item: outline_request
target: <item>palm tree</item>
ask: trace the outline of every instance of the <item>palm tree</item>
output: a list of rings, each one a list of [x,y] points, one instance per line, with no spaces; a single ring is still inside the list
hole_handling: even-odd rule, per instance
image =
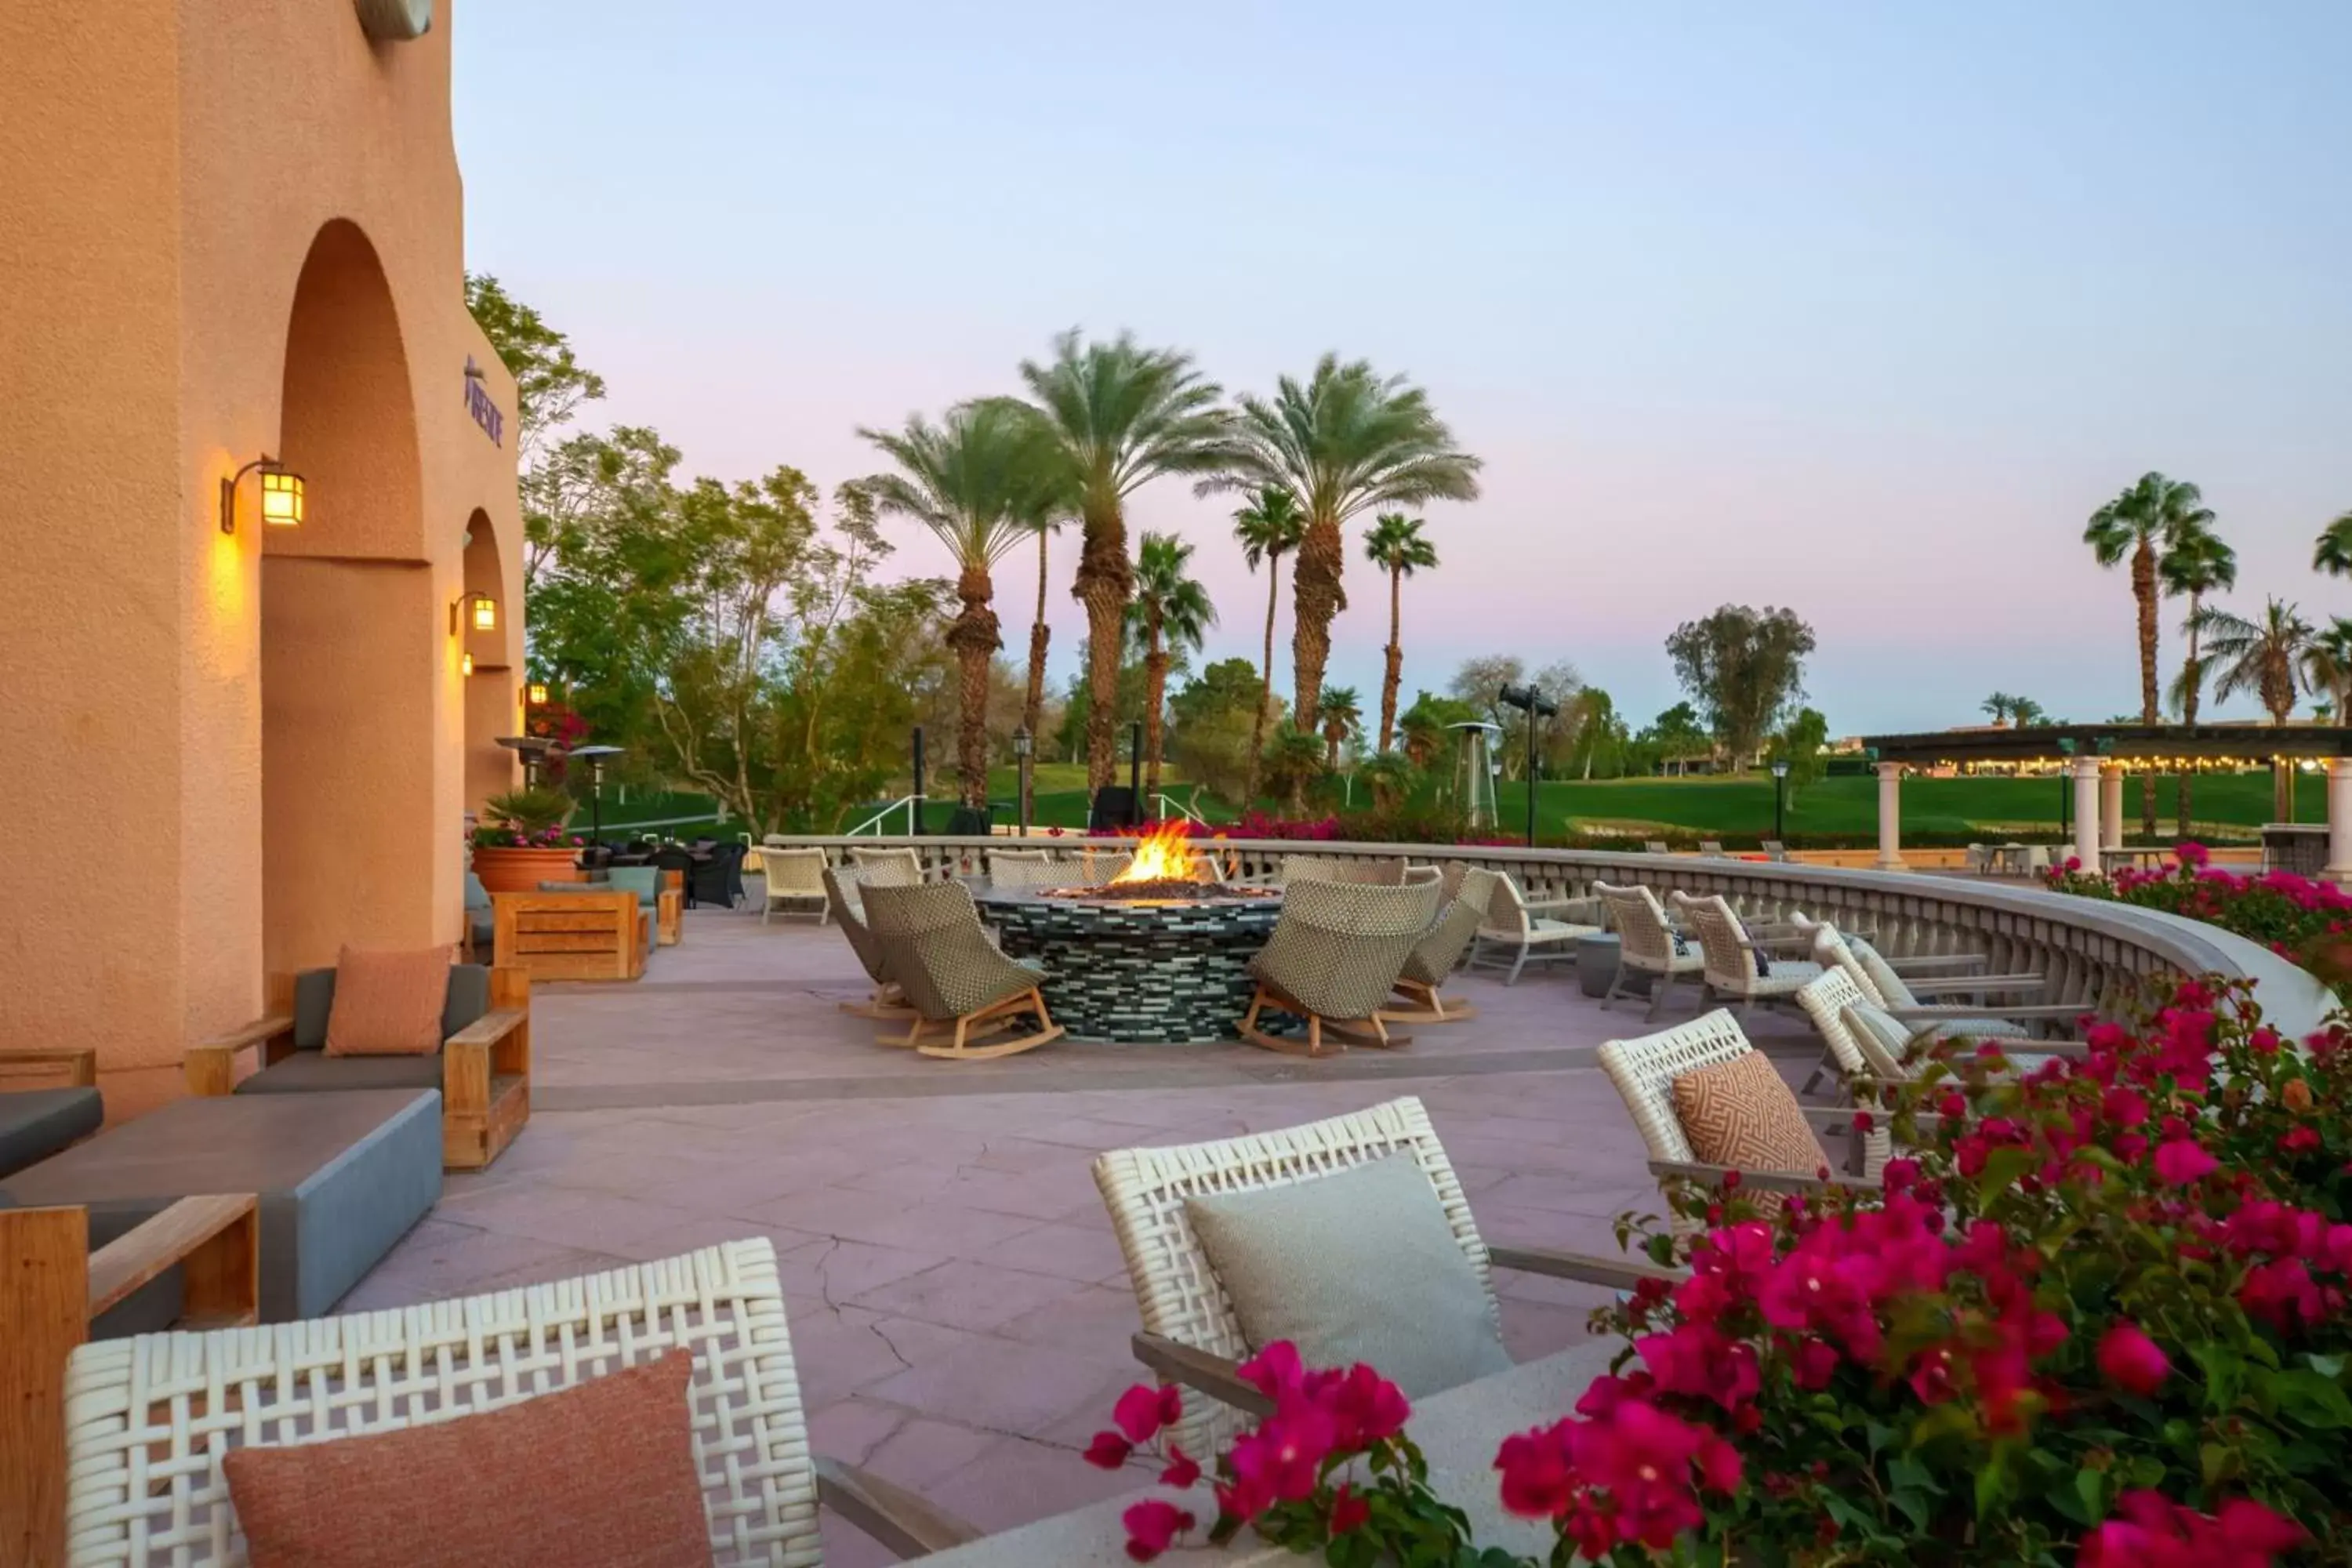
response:
[[[1429,713],[1417,708],[1405,712],[1398,721],[1399,740],[1407,761],[1418,768],[1427,768],[1435,762],[1443,746],[1444,727]]]
[[[1059,497],[1059,469],[1051,437],[1024,405],[1001,397],[959,405],[937,426],[918,414],[898,432],[858,431],[896,462],[899,471],[877,476],[866,482],[879,511],[908,517],[933,531],[954,555],[959,570],[956,591],[961,607],[945,639],[958,656],[960,680],[958,763],[962,804],[983,808],[987,801],[986,710],[991,658],[1002,644],[999,620],[992,607],[992,566],[1052,516]]]
[[[2004,692],[1996,691],[1986,699],[1980,706],[1982,710],[1993,719],[1995,727],[2009,727],[2013,720],[2017,699]]]
[[[2111,568],[2129,558],[2131,584],[2137,610],[2137,636],[2142,694],[2141,722],[2153,726],[2160,721],[2158,666],[2158,562],[2185,531],[2211,530],[2212,514],[2203,507],[2200,489],[2151,470],[2091,516],[2082,535],[2101,565]],[[2142,777],[2142,828],[2147,836],[2156,833],[2154,774]]]
[[[2326,701],[2314,704],[2315,712],[2324,706],[2329,711],[2317,714],[2323,723],[2330,721],[2336,712],[2352,711],[2352,619],[2335,617],[2327,628],[2315,632],[2302,660],[2306,687],[2315,695],[2325,694]]]
[[[1216,623],[1216,613],[1203,586],[1186,574],[1194,548],[1172,536],[1147,531],[1142,535],[1135,575],[1135,596],[1129,608],[1129,628],[1135,641],[1144,647],[1147,689],[1145,705],[1146,802],[1160,794],[1166,680],[1172,649],[1200,650],[1207,629]]]
[[[1480,459],[1455,448],[1452,433],[1432,409],[1426,394],[1400,377],[1381,377],[1364,361],[1343,363],[1326,353],[1306,384],[1283,376],[1272,399],[1242,398],[1234,458],[1224,471],[1197,486],[1200,494],[1278,484],[1297,496],[1307,520],[1294,569],[1294,723],[1310,731],[1318,725],[1332,620],[1347,603],[1341,584],[1345,555],[1344,523],[1374,506],[1475,500]]]
[[[1049,591],[1049,545],[1052,535],[1057,531],[1062,519],[1057,516],[1043,521],[1035,530],[1038,548],[1037,599],[1030,636],[1028,669],[1022,725],[1034,738],[1041,729],[1050,631],[1045,615]]]
[[[1361,730],[1361,707],[1360,696],[1352,687],[1334,686],[1322,693],[1318,721],[1326,744],[1326,772],[1338,771],[1341,745]]]
[[[2039,725],[2048,721],[2045,711],[2039,703],[2030,698],[2013,697],[2010,706],[2011,728],[2022,728]]]
[[[2250,620],[2212,605],[2199,611],[2199,628],[2216,668],[2215,697],[2221,701],[2240,693],[2255,697],[2276,726],[2288,722],[2301,688],[2315,632],[2299,616],[2296,605],[2269,598],[2262,620]],[[2292,773],[2274,766],[2274,810],[2278,821],[2292,821]]]
[[[1056,439],[1071,473],[1083,537],[1081,560],[1071,592],[1086,606],[1088,626],[1087,766],[1090,791],[1110,784],[1115,773],[1117,690],[1126,612],[1134,586],[1124,521],[1124,499],[1143,483],[1163,474],[1204,472],[1230,466],[1230,418],[1217,406],[1222,389],[1202,378],[1182,352],[1143,349],[1126,332],[1111,342],[1087,342],[1075,329],[1055,338],[1053,359],[1044,364],[1024,361],[1020,374]]]
[[[1389,574],[1391,589],[1391,635],[1386,652],[1377,751],[1387,752],[1392,739],[1402,669],[1401,623],[1401,582],[1419,569],[1435,569],[1439,561],[1433,545],[1422,535],[1423,521],[1394,512],[1379,514],[1366,541],[1365,557]]]
[[[1262,695],[1253,726],[1246,775],[1244,808],[1256,800],[1265,748],[1265,733],[1273,710],[1272,666],[1280,588],[1278,561],[1283,554],[1297,548],[1305,529],[1305,517],[1294,494],[1277,485],[1262,486],[1249,503],[1234,513],[1234,532],[1243,548],[1246,563],[1254,573],[1263,561],[1268,567],[1269,593],[1262,664]]]
[[[2169,695],[2185,725],[2193,726],[2197,721],[2205,669],[2200,650],[2201,603],[2205,595],[2232,589],[2237,576],[2234,551],[2207,526],[2188,528],[2168,547],[2159,563],[2159,576],[2166,595],[2187,596],[2189,609],[2182,626],[2188,640],[2188,654]],[[2176,834],[2183,838],[2191,836],[2192,782],[2190,770],[2183,769],[2178,779]]]
[[[2313,570],[2335,576],[2352,576],[2352,511],[2347,511],[2336,518],[2325,528],[2316,539],[2313,562]]]

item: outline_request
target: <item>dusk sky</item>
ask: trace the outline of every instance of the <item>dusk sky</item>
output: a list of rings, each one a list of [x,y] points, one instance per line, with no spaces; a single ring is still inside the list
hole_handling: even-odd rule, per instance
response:
[[[456,7],[457,140],[467,186],[468,261],[545,312],[612,388],[589,420],[654,424],[700,473],[741,479],[789,461],[826,489],[878,466],[854,429],[1015,387],[1015,365],[1070,325],[1187,349],[1227,389],[1261,391],[1331,349],[1419,381],[1486,468],[1483,500],[1425,512],[1443,567],[1406,586],[1406,699],[1481,652],[1571,661],[1638,726],[1678,696],[1661,643],[1675,624],[1729,600],[1794,607],[1820,634],[1807,684],[1835,734],[1981,722],[1976,704],[1997,687],[2081,721],[2137,708],[2130,591],[2079,542],[2085,514],[2147,468],[2200,482],[2241,559],[2240,610],[2278,593],[2315,620],[2352,610],[2352,587],[2309,573],[2311,539],[2352,495],[2352,5],[2313,4],[1626,5],[1203,2],[1176,11],[1054,0],[810,5],[773,0],[481,0]],[[1209,653],[1255,658],[1266,593],[1230,542],[1230,509],[1169,479],[1134,498],[1129,527],[1184,533],[1223,616]],[[1377,699],[1387,596],[1353,537],[1331,677]],[[1072,668],[1084,616],[1066,594],[1076,542],[1064,535],[1052,607],[1058,675]],[[1018,556],[999,575],[1008,627],[1029,619],[1034,574]],[[946,574],[944,550],[905,524],[894,572]],[[2180,653],[2175,605],[2165,625],[2167,675]]]

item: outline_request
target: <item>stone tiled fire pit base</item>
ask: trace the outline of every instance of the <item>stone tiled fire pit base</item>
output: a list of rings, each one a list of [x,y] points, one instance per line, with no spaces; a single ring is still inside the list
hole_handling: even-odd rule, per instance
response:
[[[992,891],[976,895],[982,915],[999,931],[1008,955],[1041,960],[1052,975],[1042,989],[1055,1019],[1077,1038],[1123,1043],[1206,1042],[1234,1037],[1253,991],[1245,964],[1264,946],[1281,910],[1279,896],[1223,897],[1159,903]]]

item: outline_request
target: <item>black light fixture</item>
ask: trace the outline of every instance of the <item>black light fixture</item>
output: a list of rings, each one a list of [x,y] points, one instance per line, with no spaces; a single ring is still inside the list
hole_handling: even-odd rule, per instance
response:
[[[1018,828],[1020,836],[1025,838],[1029,834],[1031,823],[1031,774],[1034,738],[1024,723],[1016,729],[1012,738],[1013,752],[1016,759]]]
[[[1559,712],[1559,704],[1532,684],[1521,686],[1506,683],[1500,689],[1497,699],[1502,705],[1520,710],[1528,715],[1526,724],[1528,739],[1526,840],[1530,848],[1536,844],[1537,829],[1537,719],[1554,716]]]
[[[238,468],[234,475],[221,480],[219,528],[225,535],[236,532],[236,497],[238,485],[247,474],[259,472],[261,517],[266,526],[298,527],[303,520],[306,485],[301,476],[287,468],[275,458],[266,454]]]
[[[1775,841],[1785,839],[1784,821],[1785,810],[1785,782],[1790,771],[1790,763],[1785,758],[1773,760],[1769,764],[1769,771],[1775,782]]]

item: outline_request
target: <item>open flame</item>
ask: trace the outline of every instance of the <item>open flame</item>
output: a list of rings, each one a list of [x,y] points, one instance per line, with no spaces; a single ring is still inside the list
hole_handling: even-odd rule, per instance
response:
[[[1109,885],[1166,881],[1187,881],[1198,879],[1197,858],[1191,845],[1185,823],[1178,818],[1159,825],[1134,841],[1133,859],[1129,867],[1110,879]]]

